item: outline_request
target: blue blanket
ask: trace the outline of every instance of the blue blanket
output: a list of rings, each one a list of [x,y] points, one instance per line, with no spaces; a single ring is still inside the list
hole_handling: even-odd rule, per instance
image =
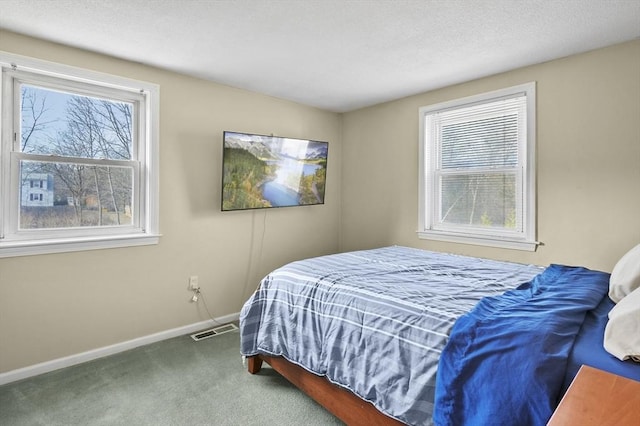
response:
[[[576,335],[584,320],[586,312],[596,307],[608,290],[609,274],[575,267],[552,265],[529,282],[500,296],[485,298],[470,312],[457,320],[441,356],[437,373],[433,420],[436,425],[545,425],[553,412],[561,389],[568,357]]]

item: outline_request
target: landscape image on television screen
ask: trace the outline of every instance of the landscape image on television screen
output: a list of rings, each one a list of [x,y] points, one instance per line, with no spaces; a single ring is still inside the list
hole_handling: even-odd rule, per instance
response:
[[[222,211],[324,204],[328,148],[327,142],[224,131],[223,152]]]

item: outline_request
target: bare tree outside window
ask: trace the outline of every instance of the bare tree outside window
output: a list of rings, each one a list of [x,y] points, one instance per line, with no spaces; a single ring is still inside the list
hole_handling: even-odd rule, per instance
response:
[[[40,60],[0,51],[0,94],[2,129],[0,138],[0,257],[150,245],[159,243],[159,122],[158,118],[160,86],[153,83]]]
[[[83,227],[88,226],[97,227],[127,225],[132,224],[133,167],[125,165],[132,157],[133,124],[132,120],[133,104],[63,92],[30,85],[21,85],[22,106],[21,150],[25,153],[51,156],[55,161],[47,161],[39,157],[21,161],[22,190],[20,212],[20,229]],[[52,202],[36,205],[28,202],[29,195],[26,189],[32,176],[52,176],[52,185],[46,189],[50,194]]]

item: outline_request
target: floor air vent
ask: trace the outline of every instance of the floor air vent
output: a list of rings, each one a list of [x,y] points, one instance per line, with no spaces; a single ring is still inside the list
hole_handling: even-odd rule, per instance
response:
[[[218,335],[233,331],[239,328],[233,324],[224,325],[205,330],[195,333],[190,335],[194,341],[198,341]]]

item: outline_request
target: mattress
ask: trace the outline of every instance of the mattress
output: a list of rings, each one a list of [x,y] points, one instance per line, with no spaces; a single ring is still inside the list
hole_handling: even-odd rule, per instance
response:
[[[606,294],[596,308],[588,312],[574,343],[568,362],[563,387],[563,395],[577,373],[581,365],[586,365],[638,381],[640,381],[640,364],[631,360],[621,361],[606,351],[603,346],[604,332],[608,319],[608,313],[615,305]]]

